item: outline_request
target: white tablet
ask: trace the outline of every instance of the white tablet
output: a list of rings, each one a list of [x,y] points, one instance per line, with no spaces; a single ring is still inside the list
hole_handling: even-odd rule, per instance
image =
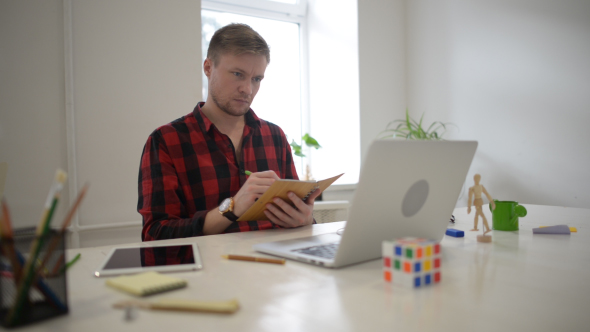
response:
[[[95,272],[95,277],[109,276],[123,274],[130,274],[151,271],[168,272],[197,270],[202,268],[202,264],[197,245],[193,243],[167,244],[159,244],[145,243],[145,244],[129,247],[116,247],[112,249],[101,266]]]

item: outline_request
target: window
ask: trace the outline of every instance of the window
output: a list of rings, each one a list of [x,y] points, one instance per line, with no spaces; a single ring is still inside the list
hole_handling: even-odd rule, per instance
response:
[[[317,88],[322,90],[317,95],[324,95],[323,101],[317,103],[316,110],[310,102],[308,35],[308,9],[306,0],[221,0],[207,1],[203,0],[201,16],[202,20],[202,56],[204,61],[211,37],[216,30],[230,23],[246,23],[263,36],[271,48],[271,61],[265,73],[265,78],[251,108],[263,119],[275,123],[281,127],[290,141],[294,140],[300,144],[302,135],[307,133],[316,138],[323,147],[316,151],[305,150],[306,158],[295,157],[296,167],[300,178],[304,177],[307,164],[311,165],[312,175],[317,179],[326,178],[342,172],[347,172],[336,184],[354,183],[358,180],[359,160],[358,105],[356,111],[356,118],[342,120],[340,111],[335,108],[325,107],[325,102],[338,87],[327,87],[320,83]],[[332,74],[335,68],[319,64],[319,68],[328,68],[325,73],[314,72],[318,77],[318,82],[333,80]],[[335,54],[326,54],[325,49],[315,53],[319,57],[325,57],[318,62],[336,63],[340,60],[332,58]],[[207,78],[203,75],[203,97],[207,97]],[[353,122],[346,126],[341,125],[343,121]],[[333,125],[325,127],[331,118]],[[358,84],[355,93],[358,102]],[[320,0],[313,3],[328,3]],[[314,35],[322,35],[324,31]],[[348,133],[342,132],[343,127]],[[340,67],[341,63],[333,65]]]

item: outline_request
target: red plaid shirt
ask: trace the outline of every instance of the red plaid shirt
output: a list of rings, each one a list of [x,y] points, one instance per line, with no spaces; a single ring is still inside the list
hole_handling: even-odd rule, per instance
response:
[[[245,170],[256,172],[268,170],[274,170],[280,178],[291,179],[298,179],[292,157],[291,148],[283,131],[276,125],[258,118],[251,109],[246,115],[242,143],[241,160],[236,160],[233,144],[227,135],[220,133],[212,122],[202,113],[201,108],[204,103],[199,103],[191,113],[157,129],[150,135],[145,145],[141,159],[138,188],[139,195],[137,208],[143,219],[142,241],[146,241],[197,236],[203,235],[203,227],[206,215],[211,209],[216,209],[224,199],[235,196],[246,180]],[[224,232],[239,232],[275,228],[279,227],[267,220],[232,223]]]

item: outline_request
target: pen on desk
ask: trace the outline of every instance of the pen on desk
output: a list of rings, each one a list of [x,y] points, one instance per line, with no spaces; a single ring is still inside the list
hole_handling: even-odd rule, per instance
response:
[[[267,263],[280,264],[284,265],[286,260],[282,259],[277,259],[265,258],[249,256],[233,255],[224,255],[221,257],[227,259],[232,260],[236,260],[249,261]]]
[[[247,175],[248,176],[252,174],[252,172],[247,170],[244,171],[245,175]]]

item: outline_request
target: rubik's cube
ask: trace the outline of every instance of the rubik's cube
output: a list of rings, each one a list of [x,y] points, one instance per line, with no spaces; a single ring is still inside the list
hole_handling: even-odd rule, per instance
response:
[[[382,247],[383,267],[384,277],[385,281],[395,284],[415,288],[440,282],[441,278],[441,255],[440,244],[435,241],[417,238],[408,238],[397,239],[393,241],[383,241]]]

